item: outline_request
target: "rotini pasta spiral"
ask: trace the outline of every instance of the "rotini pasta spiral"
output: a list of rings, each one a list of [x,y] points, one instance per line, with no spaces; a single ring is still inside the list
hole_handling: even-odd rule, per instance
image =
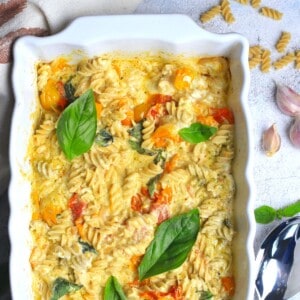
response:
[[[251,46],[249,50],[249,54],[250,58],[257,57],[259,57],[261,55],[262,49],[259,45],[254,45],[256,46]]]
[[[260,9],[260,13],[265,16],[274,20],[281,20],[283,15],[284,14],[279,11],[275,9],[267,7],[263,7]]]
[[[273,63],[274,68],[277,69],[281,69],[287,66],[291,63],[294,62],[295,57],[295,53],[293,52],[291,52],[287,54],[282,57]]]
[[[299,50],[297,51],[296,52],[295,65],[296,69],[300,69],[300,51]]]
[[[241,4],[246,5],[248,4],[248,0],[235,0]]]
[[[276,44],[276,48],[278,52],[283,53],[286,49],[287,46],[291,39],[291,34],[288,32],[282,32],[282,33],[279,39]]]
[[[226,22],[230,24],[235,22],[235,19],[232,13],[230,3],[228,0],[222,0],[221,5],[221,12]]]
[[[270,71],[271,65],[271,54],[270,50],[266,49],[264,49],[262,53],[261,60],[261,68],[262,72],[264,72],[265,73]]]
[[[261,0],[251,0],[251,3],[252,7],[257,8],[261,5]]]
[[[253,57],[249,59],[249,65],[250,69],[254,68],[260,64],[262,60],[260,56],[253,56]]]
[[[221,6],[219,5],[215,6],[214,6],[207,11],[203,13],[200,17],[201,22],[204,23],[208,22],[218,15],[219,14],[221,13]]]

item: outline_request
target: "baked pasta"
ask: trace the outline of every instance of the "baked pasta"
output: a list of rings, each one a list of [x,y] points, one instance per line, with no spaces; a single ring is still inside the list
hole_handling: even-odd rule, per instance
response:
[[[73,62],[62,56],[51,62],[40,62],[37,66],[38,110],[35,114],[35,126],[29,149],[29,155],[32,168],[32,218],[30,224],[32,243],[30,262],[32,269],[32,284],[34,299],[111,299],[112,295],[122,299],[169,300],[230,299],[234,292],[234,282],[232,260],[232,241],[234,233],[232,214],[232,205],[234,194],[234,182],[231,170],[231,163],[234,156],[233,145],[234,117],[227,103],[230,75],[228,59],[221,57],[195,57],[175,56],[163,53],[126,56],[115,53]]]

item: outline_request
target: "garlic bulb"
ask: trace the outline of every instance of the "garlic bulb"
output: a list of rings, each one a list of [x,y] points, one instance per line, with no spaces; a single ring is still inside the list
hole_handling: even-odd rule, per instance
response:
[[[290,134],[290,139],[294,146],[300,148],[300,116],[297,116],[293,124],[290,129],[289,136]]]
[[[277,128],[275,124],[274,124],[266,130],[264,131],[262,141],[262,145],[264,150],[268,156],[272,156],[273,155],[280,149],[281,143],[281,138],[277,130]]]
[[[295,91],[288,87],[283,85],[277,85],[276,97],[276,101],[278,106],[283,113],[290,116],[295,116],[300,114],[300,94],[297,94]]]

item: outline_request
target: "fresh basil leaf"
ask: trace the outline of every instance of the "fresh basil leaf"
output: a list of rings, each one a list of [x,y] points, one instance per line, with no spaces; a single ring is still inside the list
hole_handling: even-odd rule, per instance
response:
[[[75,88],[72,83],[71,80],[73,78],[70,78],[64,85],[64,89],[66,97],[67,98],[69,103],[75,102],[73,101],[76,99],[75,94]]]
[[[58,121],[57,130],[57,135],[59,144],[67,159],[71,160],[75,157],[80,155],[88,151],[93,144],[96,132],[97,122],[96,110],[94,98],[93,91],[90,89],[82,95],[67,107],[62,113]]]
[[[210,291],[199,291],[200,293],[199,300],[207,300],[212,299],[213,295]]]
[[[79,239],[78,241],[82,248],[82,252],[84,253],[87,252],[91,252],[97,254],[97,252],[95,248],[89,244]]]
[[[194,209],[189,212],[179,215],[162,222],[157,229],[154,238],[146,250],[146,252],[138,268],[139,278],[140,281],[150,277],[179,267],[185,261],[195,242],[200,228],[199,209]]]
[[[74,292],[78,290],[83,286],[72,283],[65,279],[58,277],[54,282],[52,288],[52,294],[50,300],[56,300],[69,293]]]
[[[147,183],[148,190],[151,197],[153,196],[156,188],[156,184],[159,180],[162,174],[159,174],[150,179]]]
[[[104,300],[127,300],[127,299],[123,291],[121,286],[118,281],[114,276],[110,276],[105,286],[104,293]]]
[[[101,129],[96,135],[95,140],[96,144],[101,145],[99,146],[105,147],[109,146],[113,141],[113,137],[109,132],[104,129]]]
[[[178,132],[181,138],[186,141],[193,144],[196,144],[207,140],[217,132],[217,128],[215,127],[208,126],[200,123],[193,123],[190,127],[184,128],[183,128]]]
[[[255,215],[256,223],[267,224],[275,220],[276,216],[276,210],[270,206],[264,205],[255,209],[254,213]]]
[[[300,213],[300,200],[298,200],[298,201],[281,209],[278,209],[277,212],[277,216],[280,220],[283,217],[292,217],[297,214]]]

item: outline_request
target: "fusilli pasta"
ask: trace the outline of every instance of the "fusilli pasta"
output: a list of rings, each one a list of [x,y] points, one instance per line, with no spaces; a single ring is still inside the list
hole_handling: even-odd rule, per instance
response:
[[[252,7],[257,8],[261,5],[261,0],[251,0],[251,3]]]
[[[261,68],[262,72],[264,72],[265,73],[270,71],[271,65],[271,54],[270,50],[266,49],[264,49],[262,53],[261,60]]]
[[[291,39],[291,34],[288,32],[282,32],[282,33],[279,39],[276,44],[276,48],[278,52],[283,53],[286,49],[287,46]]]
[[[260,13],[265,16],[274,20],[281,20],[283,15],[284,14],[279,11],[275,9],[267,7],[263,7],[260,9]]]
[[[229,61],[224,57],[190,57],[156,54],[143,54],[135,56],[108,54],[72,63],[63,58],[37,65],[37,87],[39,94],[40,105],[36,114],[35,129],[32,135],[29,153],[32,170],[32,215],[30,225],[32,237],[32,247],[30,259],[34,299],[54,299],[53,286],[58,279],[77,286],[75,291],[64,295],[64,299],[102,299],[106,282],[111,275],[116,276],[128,299],[148,299],[150,294],[160,295],[166,299],[172,298],[175,290],[182,299],[197,300],[206,293],[213,294],[215,299],[230,299],[232,291],[227,291],[222,278],[233,278],[233,265],[231,244],[234,236],[234,229],[232,217],[232,204],[235,190],[231,167],[234,151],[233,143],[234,119],[227,102],[230,79]],[[178,268],[153,276],[142,282],[138,281],[138,266],[155,235],[159,224],[182,213],[188,213],[193,207],[200,211],[201,227],[194,245],[185,262]],[[66,158],[59,139],[59,122],[68,104],[61,101],[60,92],[63,86],[68,88],[74,104],[86,90],[93,90],[96,134],[89,149],[70,160]],[[213,134],[196,143],[191,142],[182,134],[182,130],[190,130],[193,125],[211,127]],[[228,0],[224,0],[221,5],[202,15],[202,22],[206,22],[221,12],[228,23],[234,21]],[[52,88],[57,92],[52,100],[64,105],[48,105],[43,101]],[[261,55],[261,49],[250,49],[253,59]]]
[[[204,23],[205,23],[211,20],[219,14],[221,13],[221,6],[219,5],[215,6],[214,6],[207,11],[203,13],[200,17],[201,22]]]
[[[222,0],[221,5],[221,12],[226,22],[230,24],[235,22],[235,18],[232,13],[230,3],[228,0]]]
[[[300,69],[300,52],[298,49],[296,52],[295,63],[295,65],[296,69]]]
[[[291,52],[287,54],[282,57],[273,63],[274,68],[277,69],[281,69],[287,66],[291,63],[294,62],[295,57],[295,53],[293,52]]]
[[[248,4],[248,0],[235,0],[238,2],[244,5],[247,5]]]

